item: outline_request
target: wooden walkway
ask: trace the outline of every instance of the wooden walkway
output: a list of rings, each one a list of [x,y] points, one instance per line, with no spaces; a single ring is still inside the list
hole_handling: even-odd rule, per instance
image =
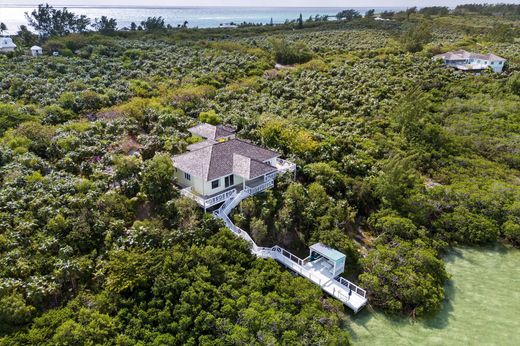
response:
[[[272,258],[285,266],[295,272],[321,287],[323,291],[327,293],[340,301],[356,313],[367,304],[366,291],[349,281],[341,277],[334,278],[323,262],[319,260],[311,262],[309,259],[302,259],[292,254],[286,250],[278,246],[270,248],[262,247],[258,247],[248,233],[233,224],[228,215],[242,200],[248,197],[272,187],[272,181],[254,189],[244,190],[229,197],[220,208],[213,213],[215,217],[222,219],[230,230],[238,236],[244,239],[250,243],[252,253],[261,258]]]

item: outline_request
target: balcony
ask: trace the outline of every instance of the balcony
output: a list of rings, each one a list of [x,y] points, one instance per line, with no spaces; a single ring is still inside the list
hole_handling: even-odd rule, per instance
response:
[[[192,187],[186,187],[179,192],[183,196],[191,199],[198,203],[201,206],[206,209],[216,205],[230,198],[235,194],[237,194],[237,188],[232,188],[216,195],[203,197],[199,195],[192,192]]]
[[[278,173],[283,173],[288,171],[293,172],[296,170],[296,164],[293,163],[289,161],[281,159],[282,158],[276,158],[274,163],[274,167],[278,170]]]

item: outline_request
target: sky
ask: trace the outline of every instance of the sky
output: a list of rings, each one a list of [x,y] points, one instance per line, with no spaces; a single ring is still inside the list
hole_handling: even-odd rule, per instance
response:
[[[126,5],[135,6],[249,6],[274,7],[278,6],[289,7],[342,7],[346,8],[355,7],[369,7],[416,6],[420,7],[440,5],[449,6],[454,6],[458,4],[471,3],[497,3],[502,2],[511,3],[515,3],[519,0],[413,0],[351,0],[347,1],[343,0],[273,0],[78,0],[0,0],[0,4],[33,5],[46,2],[52,5],[80,6],[99,5],[115,5],[122,6]]]

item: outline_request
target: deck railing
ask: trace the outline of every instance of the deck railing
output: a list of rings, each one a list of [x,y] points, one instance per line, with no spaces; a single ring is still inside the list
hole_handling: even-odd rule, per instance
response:
[[[270,188],[274,187],[274,180],[270,180],[268,181],[263,183],[257,186],[253,187],[251,187],[245,186],[245,191],[250,195],[254,195],[263,191]]]
[[[223,205],[213,213],[216,217],[221,218],[229,229],[235,234],[248,242],[251,246],[252,253],[259,257],[266,258],[273,258],[288,268],[308,279],[319,286],[333,296],[339,299],[346,304],[357,313],[366,303],[366,291],[342,277],[331,278],[324,274],[305,266],[309,261],[310,257],[302,259],[288,251],[276,245],[271,248],[263,247],[259,247],[248,233],[239,227],[235,226],[229,217],[230,207],[232,208],[242,200],[253,194],[272,186],[273,182],[271,181],[243,191],[239,194],[232,190],[230,194],[226,197]],[[359,298],[351,302],[351,294],[353,293],[365,299],[360,301]],[[219,197],[223,194],[214,197]]]
[[[345,286],[354,292],[363,297],[366,298],[366,291],[358,286],[347,280],[342,277],[336,277],[335,280],[337,281],[344,286]]]
[[[197,202],[199,205],[204,206],[204,204],[205,200],[201,197],[196,195],[192,192],[192,186],[185,188],[180,191],[181,196],[183,196],[191,199]]]
[[[224,201],[226,201],[232,197],[232,195],[238,193],[236,189],[229,190],[222,193],[218,195],[205,199],[202,197],[197,195],[192,192],[192,187],[188,187],[181,190],[181,195],[187,197],[196,201],[200,205],[206,208],[208,208]]]
[[[292,172],[296,170],[296,164],[293,163],[289,161],[281,159],[282,158],[276,158],[275,165],[279,172],[282,173],[287,171],[291,171]]]

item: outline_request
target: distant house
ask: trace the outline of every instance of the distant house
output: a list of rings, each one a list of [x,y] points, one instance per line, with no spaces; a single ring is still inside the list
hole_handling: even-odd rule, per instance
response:
[[[43,49],[41,47],[37,46],[34,46],[30,48],[32,56],[39,56],[43,54]]]
[[[188,152],[172,157],[175,170],[176,183],[182,188],[181,193],[185,196],[192,198],[205,209],[223,202],[233,194],[243,190],[251,194],[257,193],[273,186],[276,175],[286,171],[294,171],[296,166],[292,163],[281,159],[278,153],[253,144],[247,141],[235,138],[235,132],[232,128],[220,125],[216,126],[206,124],[202,124],[189,129],[192,134],[205,138],[204,141],[188,146]]]
[[[10,37],[0,37],[0,52],[5,53],[11,52],[15,50],[17,46]]]
[[[442,59],[447,66],[460,70],[478,72],[490,68],[495,72],[499,73],[502,72],[506,59],[493,54],[481,54],[469,52],[462,50],[448,52],[434,56],[433,59]]]
[[[231,22],[232,23],[223,23],[218,26],[221,28],[236,28],[238,27],[235,23]]]

